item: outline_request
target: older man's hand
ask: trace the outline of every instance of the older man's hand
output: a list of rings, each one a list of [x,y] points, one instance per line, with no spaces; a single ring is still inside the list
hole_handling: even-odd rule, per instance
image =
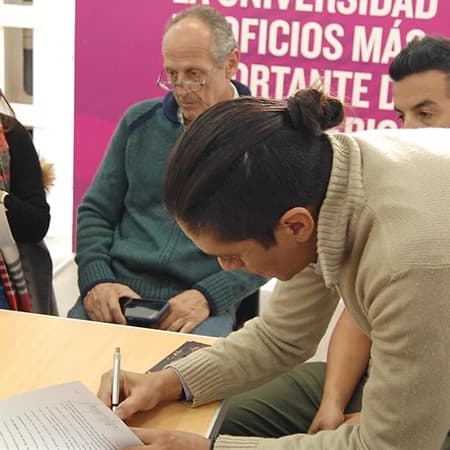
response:
[[[165,330],[189,333],[202,322],[208,318],[210,314],[210,309],[206,298],[201,292],[195,289],[189,289],[173,297],[169,300],[170,308],[168,313],[163,318],[158,327],[159,328]]]

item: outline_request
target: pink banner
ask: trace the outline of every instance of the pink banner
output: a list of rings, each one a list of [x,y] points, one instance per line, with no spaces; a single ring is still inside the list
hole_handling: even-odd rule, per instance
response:
[[[172,14],[181,9],[196,5],[211,5],[227,17],[240,44],[241,62],[237,78],[249,86],[253,94],[281,98],[315,82],[321,80],[326,89],[338,95],[348,105],[347,116],[344,127],[347,131],[371,128],[384,128],[397,127],[398,123],[392,109],[391,85],[387,72],[389,62],[409,40],[416,36],[431,34],[447,35],[450,16],[448,0],[156,0],[77,0],[76,31],[76,82],[74,204],[76,209],[94,175],[116,124],[128,105],[143,99],[165,94],[154,84],[162,65],[160,46],[164,25]]]

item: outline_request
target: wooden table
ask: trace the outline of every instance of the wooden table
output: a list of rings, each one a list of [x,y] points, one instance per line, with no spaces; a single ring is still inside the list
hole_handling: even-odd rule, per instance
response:
[[[0,310],[0,358],[1,362],[0,379],[0,400],[26,391],[72,381],[80,381],[96,394],[101,375],[112,367],[114,348],[120,346],[122,356],[121,369],[143,373],[187,340],[193,340],[205,343],[214,343],[214,338],[155,330],[25,313]],[[127,423],[133,426],[191,431],[209,437],[220,411],[220,403],[217,402],[197,408],[192,408],[183,401],[159,406],[152,411],[138,414]]]

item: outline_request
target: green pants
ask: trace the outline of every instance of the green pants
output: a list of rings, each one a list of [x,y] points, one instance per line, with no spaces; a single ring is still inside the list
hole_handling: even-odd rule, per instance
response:
[[[230,401],[229,408],[222,427],[220,433],[225,434],[247,436],[276,437],[299,433],[306,433],[319,407],[325,378],[325,363],[320,362],[304,363],[291,372],[287,373],[260,387],[234,397]],[[345,410],[345,414],[361,411],[362,393],[367,377],[364,377],[357,387]],[[450,438],[446,439],[442,450],[450,450]]]

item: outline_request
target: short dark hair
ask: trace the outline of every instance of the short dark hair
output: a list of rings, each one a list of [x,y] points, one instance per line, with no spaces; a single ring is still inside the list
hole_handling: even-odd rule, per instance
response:
[[[389,74],[393,81],[399,81],[410,75],[431,70],[438,70],[450,75],[450,39],[439,36],[426,36],[420,39],[416,39],[408,43],[391,62],[389,69]]]
[[[194,121],[178,141],[169,159],[166,177],[166,205],[170,213],[195,233],[210,232],[219,239],[225,241],[238,241],[253,238],[268,248],[275,243],[274,230],[281,216],[293,206],[310,206],[318,211],[324,199],[331,171],[332,159],[331,145],[325,130],[338,125],[343,120],[343,107],[340,101],[313,89],[307,89],[284,101],[250,97],[244,97],[219,103],[209,108]]]
[[[197,19],[207,25],[210,31],[214,44],[214,48],[211,49],[214,58],[218,66],[221,67],[224,63],[227,57],[237,46],[237,42],[230,25],[225,18],[218,11],[211,7],[207,6],[195,6],[183,10],[173,16],[166,26],[165,33],[173,26],[182,20],[189,18]]]

